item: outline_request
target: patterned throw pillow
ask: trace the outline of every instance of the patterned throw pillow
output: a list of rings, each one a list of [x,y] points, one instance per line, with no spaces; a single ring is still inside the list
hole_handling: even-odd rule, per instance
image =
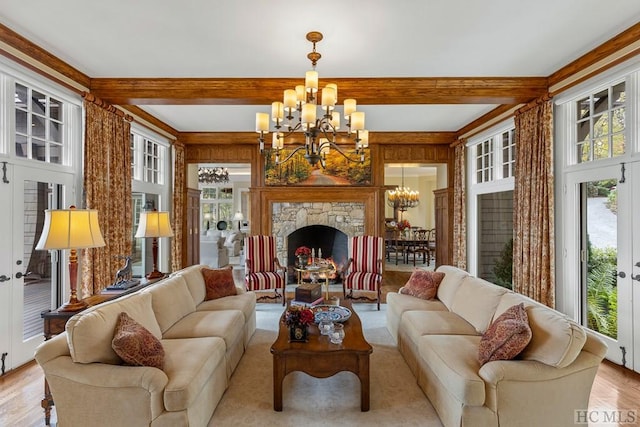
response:
[[[424,270],[420,269],[415,269],[405,286],[401,289],[400,293],[428,300],[434,299],[436,296],[438,287],[442,281],[445,275],[444,273]]]
[[[126,365],[141,366],[148,366],[163,369],[165,353],[161,342],[148,330],[132,318],[125,312],[121,312],[118,317],[112,342],[112,348],[120,358],[122,358]]]
[[[211,300],[229,296],[236,295],[237,293],[233,276],[232,266],[218,269],[202,268],[201,271],[204,279],[206,291],[205,300]]]
[[[482,337],[480,342],[478,354],[478,359],[481,365],[493,360],[509,360],[514,358],[523,351],[530,341],[532,336],[532,332],[528,322],[528,316],[523,303],[520,303],[509,308],[497,318],[494,321],[485,332]]]

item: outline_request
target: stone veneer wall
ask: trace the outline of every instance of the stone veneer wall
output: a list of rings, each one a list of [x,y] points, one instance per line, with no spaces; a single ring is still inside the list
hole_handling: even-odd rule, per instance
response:
[[[343,232],[349,237],[364,235],[364,203],[358,202],[301,202],[285,203],[272,203],[272,233],[276,238],[276,250],[278,258],[281,262],[287,264],[287,239],[288,235],[299,228],[311,225],[324,225],[333,227]]]

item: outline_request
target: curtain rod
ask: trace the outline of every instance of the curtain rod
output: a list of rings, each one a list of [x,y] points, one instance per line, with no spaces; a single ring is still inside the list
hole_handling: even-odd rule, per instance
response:
[[[81,94],[85,101],[90,102],[105,109],[106,110],[115,114],[120,117],[129,122],[133,122],[133,117],[125,113],[112,105],[92,94],[87,92],[83,92]]]

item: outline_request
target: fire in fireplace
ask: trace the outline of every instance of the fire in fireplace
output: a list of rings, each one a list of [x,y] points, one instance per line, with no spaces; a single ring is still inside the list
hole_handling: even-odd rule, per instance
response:
[[[291,233],[287,238],[287,251],[288,283],[295,283],[297,279],[296,273],[294,266],[296,261],[295,250],[301,246],[306,246],[315,250],[316,257],[320,249],[323,258],[332,260],[335,264],[337,273],[335,278],[331,278],[333,283],[341,283],[339,272],[344,266],[347,260],[347,235],[343,232],[333,227],[322,225],[310,225],[298,229]]]

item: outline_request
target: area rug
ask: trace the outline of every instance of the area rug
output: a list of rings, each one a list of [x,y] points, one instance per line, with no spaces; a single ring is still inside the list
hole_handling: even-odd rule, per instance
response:
[[[354,426],[363,425],[390,426],[442,426],[441,422],[430,403],[418,386],[414,377],[396,347],[385,325],[385,306],[378,312],[374,304],[354,304],[354,308],[361,319],[366,339],[373,347],[370,363],[370,412],[360,412],[360,383],[357,377],[349,372],[342,372],[326,379],[317,379],[300,372],[294,372],[285,377],[283,385],[283,412],[273,411],[273,390],[271,344],[276,340],[278,320],[284,308],[276,304],[257,304],[257,329],[251,341],[210,421],[208,426],[309,426],[342,425]]]

